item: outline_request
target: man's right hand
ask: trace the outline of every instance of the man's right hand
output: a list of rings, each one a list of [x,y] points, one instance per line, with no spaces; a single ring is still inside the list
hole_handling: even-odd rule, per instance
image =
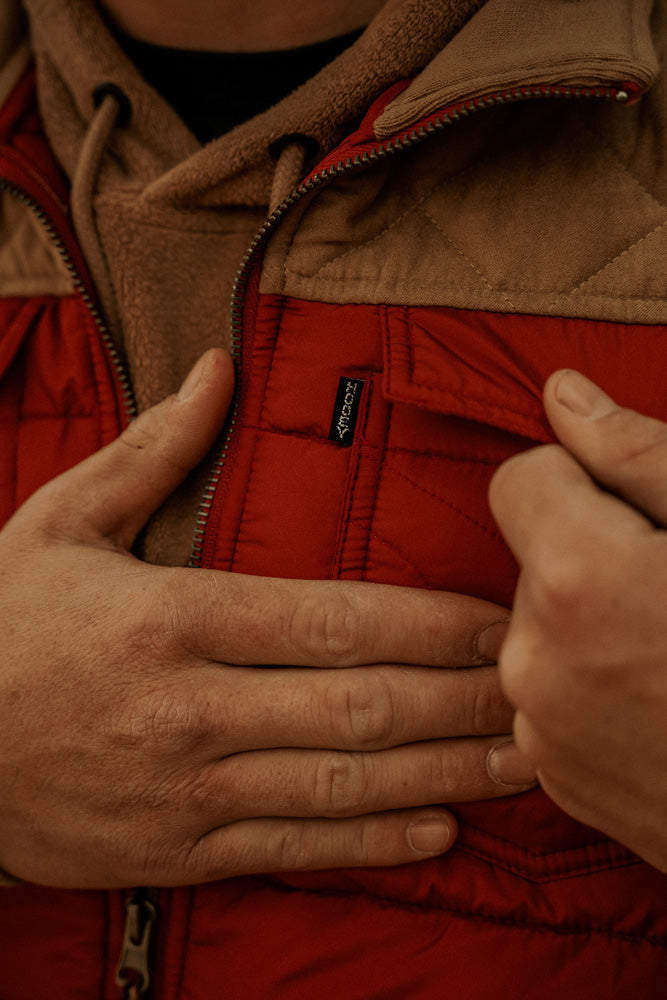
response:
[[[445,851],[457,836],[454,817],[434,803],[505,795],[522,787],[501,786],[488,775],[485,758],[511,727],[512,711],[500,692],[493,663],[504,632],[505,609],[471,598],[359,583],[287,581],[200,570],[155,567],[138,561],[129,551],[146,520],[209,449],[226,414],[233,388],[233,368],[223,351],[211,351],[199,362],[178,394],[136,419],[118,440],[38,491],[0,532],[0,865],[19,879],[66,887],[109,887],[148,884],[175,885],[262,871],[403,863]]]

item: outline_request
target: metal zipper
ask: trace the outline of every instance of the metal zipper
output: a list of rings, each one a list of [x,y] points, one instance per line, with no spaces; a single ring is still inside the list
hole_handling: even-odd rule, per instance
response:
[[[287,211],[304,196],[341,175],[363,170],[370,164],[415,146],[431,135],[444,131],[446,127],[478,111],[499,105],[533,99],[564,98],[575,100],[589,100],[627,102],[634,87],[628,83],[614,87],[577,87],[553,85],[519,87],[482,96],[458,104],[451,110],[433,116],[428,122],[368,150],[335,162],[313,173],[282,202],[266,220],[250,245],[237,271],[232,291],[230,315],[230,351],[238,373],[241,361],[244,303],[248,283],[256,255]],[[201,565],[205,535],[214,498],[232,442],[238,418],[239,400],[237,392],[197,515],[189,564],[193,568]]]
[[[80,295],[91,317],[108,357],[120,391],[120,396],[124,419],[128,423],[136,417],[137,409],[129,378],[112,337],[96,304],[89,292],[53,222],[41,206],[18,186],[0,178],[0,192],[5,191],[29,208],[44,228],[59,256],[63,262],[72,281],[75,291]]]
[[[125,921],[122,947],[115,973],[115,980],[123,1000],[139,1000],[147,995],[150,982],[149,952],[151,935],[157,916],[157,910],[147,889],[136,889],[127,899],[125,909]]]

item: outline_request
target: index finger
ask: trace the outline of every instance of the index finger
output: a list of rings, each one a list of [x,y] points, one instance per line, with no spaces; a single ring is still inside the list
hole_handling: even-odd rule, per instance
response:
[[[169,598],[180,641],[188,651],[206,658],[239,665],[266,664],[323,667],[359,666],[364,664],[401,663],[440,667],[471,666],[495,661],[506,630],[508,611],[500,606],[468,596],[360,582],[338,581],[299,581],[257,577],[213,571],[178,569],[168,570]]]

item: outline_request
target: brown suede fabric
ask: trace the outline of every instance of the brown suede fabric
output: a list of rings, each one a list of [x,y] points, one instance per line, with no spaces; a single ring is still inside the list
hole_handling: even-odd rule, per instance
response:
[[[78,232],[112,330],[126,358],[140,411],[176,388],[198,355],[208,347],[226,343],[231,285],[240,259],[266,214],[275,165],[268,152],[269,143],[286,133],[301,132],[316,138],[323,152],[333,145],[375,96],[396,79],[418,73],[484,0],[407,0],[388,4],[356,44],[315,78],[269,111],[202,149],[177,116],[140,77],[116,43],[90,0],[25,0],[37,64],[40,103],[52,147],[73,183]],[[171,512],[163,513],[147,533],[146,552],[153,561],[177,564],[187,562],[194,521],[190,501],[179,497]],[[84,142],[96,115],[92,95],[98,85],[109,81],[124,89],[133,107],[128,126],[115,126],[99,151]],[[81,203],[90,189],[90,212]]]
[[[638,105],[552,98],[483,109],[445,129],[443,133],[355,179],[339,179],[317,196],[317,214],[306,199],[287,219],[271,243],[264,263],[263,290],[328,301],[405,303],[596,318],[629,322],[667,323],[667,179],[660,167],[665,161],[667,78],[663,74]],[[649,5],[605,0],[606,24],[600,25],[600,0],[581,0],[574,5],[580,18],[590,8],[592,29],[602,32],[601,50],[617,55],[604,61],[612,80],[631,78],[649,84],[659,61],[667,59],[666,1],[658,0],[652,18],[657,54],[649,30]],[[505,5],[505,0],[492,0],[455,39],[462,65],[473,65],[478,59],[475,24]],[[560,53],[569,50],[568,73],[588,77],[593,37],[583,41],[567,30]],[[534,37],[527,31],[524,49],[515,37],[511,63],[518,84],[536,79]],[[438,86],[444,92],[458,83],[443,75]],[[455,67],[440,59],[440,69],[455,75]],[[338,196],[353,184],[355,199]],[[461,51],[464,36],[471,41],[472,52]],[[561,40],[551,35],[550,44],[557,52]],[[521,77],[522,56],[525,64],[525,81]]]

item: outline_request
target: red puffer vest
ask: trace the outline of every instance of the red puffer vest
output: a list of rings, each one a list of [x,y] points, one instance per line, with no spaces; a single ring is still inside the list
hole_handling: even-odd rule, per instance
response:
[[[510,454],[551,437],[540,407],[540,388],[549,372],[565,364],[580,367],[628,405],[667,419],[667,402],[655,376],[667,356],[662,327],[420,306],[323,303],[258,292],[262,252],[260,244],[241,274],[233,313],[240,371],[237,411],[195,541],[196,560],[209,567],[305,578],[352,578],[466,592],[510,606],[517,571],[486,507],[486,486],[495,467]],[[137,921],[125,979],[142,985],[141,944],[147,918],[157,911],[150,944],[151,995],[162,1000],[303,1000],[432,1000],[438,996],[468,1000],[659,999],[667,988],[667,879],[616,844],[573,822],[538,791],[511,800],[455,806],[461,830],[457,846],[445,857],[398,869],[343,871],[245,878],[129,898],[124,893],[58,891],[23,885],[0,893],[0,1000],[118,1000],[114,969],[122,950],[126,912]],[[0,118],[0,189],[30,205],[74,275],[77,289],[67,296],[0,297],[0,513],[4,520],[35,488],[115,436],[124,422],[123,391],[102,336],[86,274],[67,216],[67,193],[41,133],[30,77],[23,79]],[[363,127],[319,167],[302,190],[310,195],[343,169],[372,169],[378,146]]]

